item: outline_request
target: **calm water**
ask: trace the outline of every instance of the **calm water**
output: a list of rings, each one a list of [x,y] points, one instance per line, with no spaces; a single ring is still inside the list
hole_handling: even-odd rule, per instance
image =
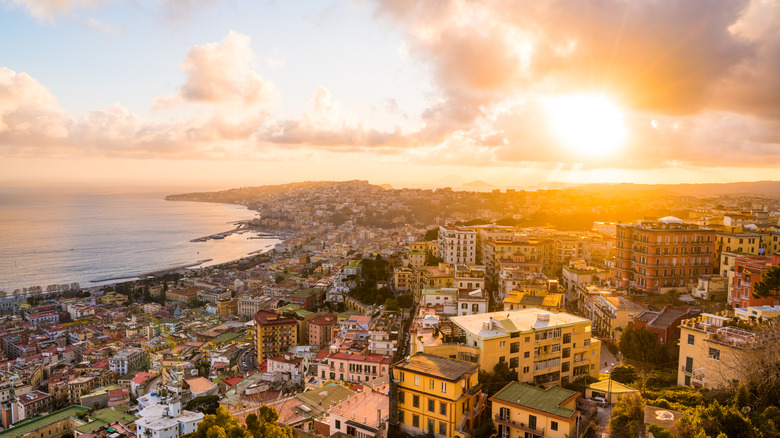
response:
[[[271,249],[278,241],[274,239],[248,239],[253,233],[233,234],[222,240],[210,240],[206,242],[189,242],[193,239],[233,229],[233,222],[253,218],[257,214],[241,206],[192,202],[164,201],[164,194],[50,194],[27,190],[0,190],[0,291],[12,291],[18,288],[56,284],[78,282],[83,287],[95,286],[90,280],[142,274],[210,259],[204,266],[235,260],[259,250]]]

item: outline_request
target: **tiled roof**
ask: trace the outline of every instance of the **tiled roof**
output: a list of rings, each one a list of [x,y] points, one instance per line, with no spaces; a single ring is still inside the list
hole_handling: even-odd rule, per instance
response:
[[[576,410],[571,409],[560,406],[573,396],[577,396],[578,392],[555,386],[546,389],[542,389],[534,386],[518,382],[511,382],[490,399],[495,400],[502,401],[526,407],[568,419],[572,418],[576,414]]]
[[[473,363],[435,356],[424,353],[416,353],[407,360],[395,366],[398,369],[415,373],[419,373],[440,378],[451,381],[457,381],[469,374],[477,370],[478,365]]]

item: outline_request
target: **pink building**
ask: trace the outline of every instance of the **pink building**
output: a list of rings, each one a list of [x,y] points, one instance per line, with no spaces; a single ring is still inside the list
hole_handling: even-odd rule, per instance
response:
[[[316,346],[323,348],[329,345],[332,338],[333,329],[337,321],[337,317],[331,314],[327,314],[316,317],[309,321],[308,326],[308,345]]]
[[[391,361],[391,356],[387,355],[374,354],[362,355],[343,353],[339,352],[330,355],[318,366],[317,375],[322,381],[329,380],[336,380],[356,383],[365,382],[370,380],[388,375]]]
[[[731,291],[731,298],[732,307],[737,308],[741,308],[766,305],[778,305],[778,297],[756,298],[752,297],[753,287],[771,267],[780,265],[780,255],[766,256],[757,256],[746,255],[736,257],[734,263],[734,274]]]

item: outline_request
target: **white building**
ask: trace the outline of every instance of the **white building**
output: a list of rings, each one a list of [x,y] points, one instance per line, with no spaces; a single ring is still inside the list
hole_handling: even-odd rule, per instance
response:
[[[150,438],[177,438],[181,436],[196,431],[198,423],[204,419],[204,413],[182,410],[180,400],[174,400],[170,402],[155,404],[144,409],[138,414],[140,418],[135,423],[137,430],[136,436]]]
[[[109,369],[121,376],[126,374],[131,370],[139,368],[146,363],[147,358],[145,350],[137,349],[129,349],[127,350],[122,350],[115,355],[109,358]]]
[[[438,255],[444,262],[452,264],[461,264],[474,265],[476,261],[477,232],[464,227],[454,226],[440,226],[438,238]]]

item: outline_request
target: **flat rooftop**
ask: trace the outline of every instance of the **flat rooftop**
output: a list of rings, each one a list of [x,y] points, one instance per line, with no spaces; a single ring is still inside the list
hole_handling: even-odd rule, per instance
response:
[[[512,332],[530,332],[541,329],[567,326],[584,323],[591,323],[590,320],[564,312],[559,312],[538,308],[527,308],[518,310],[459,316],[454,316],[449,319],[469,334],[483,338],[503,337]],[[539,317],[543,314],[549,315],[546,320]]]

